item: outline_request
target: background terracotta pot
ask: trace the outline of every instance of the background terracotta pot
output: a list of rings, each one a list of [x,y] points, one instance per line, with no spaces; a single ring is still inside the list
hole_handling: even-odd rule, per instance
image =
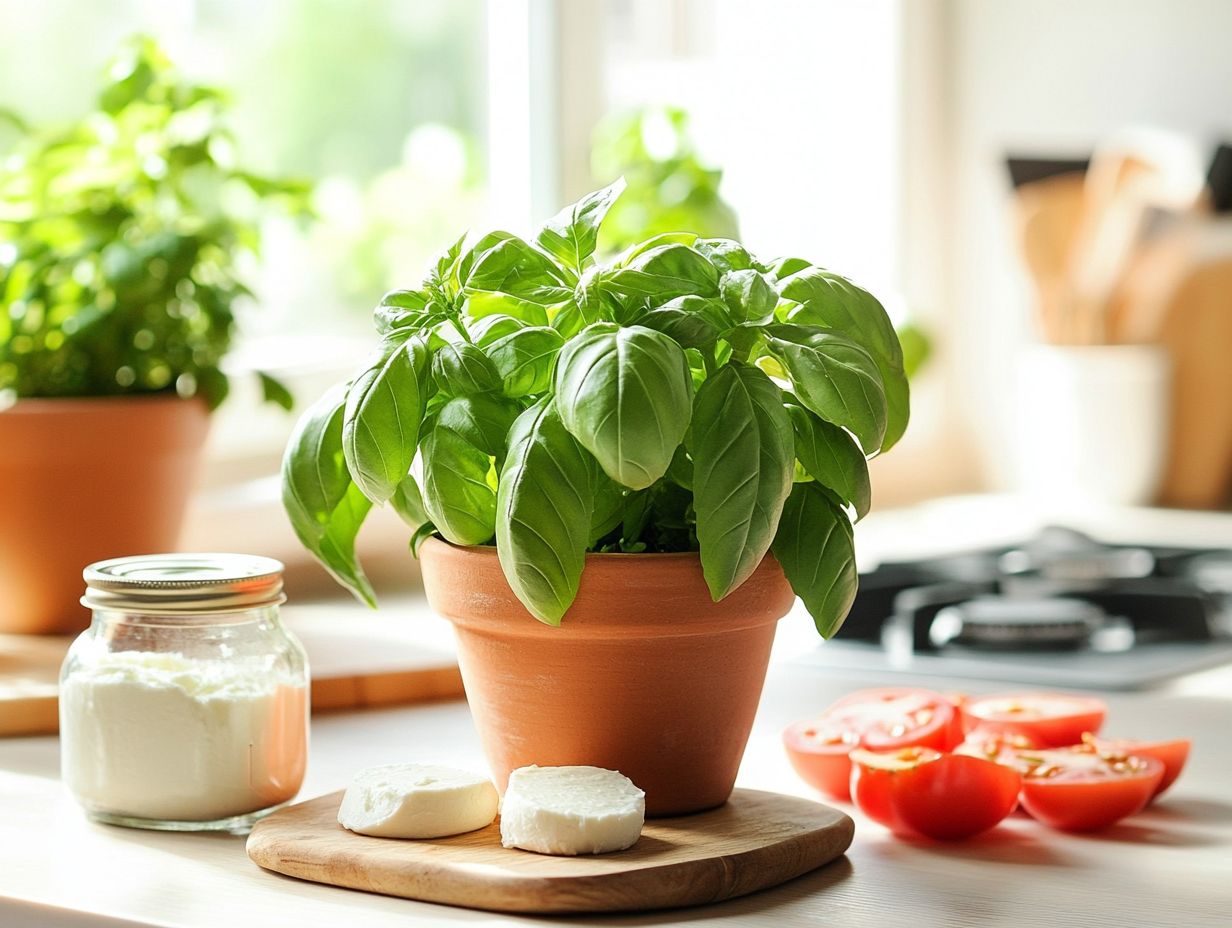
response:
[[[494,547],[461,548],[432,537],[420,549],[426,593],[433,608],[454,623],[468,701],[499,788],[503,791],[509,772],[519,766],[588,764],[619,770],[646,791],[649,815],[683,814],[720,805],[730,795],[760,697],[777,620],[789,610],[795,599],[778,563],[769,555],[741,587],[718,604],[711,601],[696,554],[588,554],[578,597],[559,628],[545,626],[526,612],[506,582]]]
[[[109,557],[174,550],[208,429],[209,415],[204,402],[161,395],[58,399],[24,399],[0,413],[0,588],[3,592],[0,631],[31,633],[71,633],[87,626],[90,614],[77,602],[83,591],[82,569],[91,562]]]

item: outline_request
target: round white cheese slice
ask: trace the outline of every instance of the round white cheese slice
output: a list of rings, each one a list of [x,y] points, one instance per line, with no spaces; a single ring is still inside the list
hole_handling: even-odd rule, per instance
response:
[[[632,846],[639,839],[645,816],[645,793],[619,772],[591,766],[529,767],[518,768],[511,773],[501,807],[501,836],[503,846],[554,855],[595,854],[622,850]]]
[[[381,837],[423,839],[455,835],[485,827],[495,820],[499,800],[495,787],[489,779],[469,772],[443,766],[412,764],[400,764],[368,768],[358,773],[346,791],[338,812],[338,822],[347,829],[362,834]]]

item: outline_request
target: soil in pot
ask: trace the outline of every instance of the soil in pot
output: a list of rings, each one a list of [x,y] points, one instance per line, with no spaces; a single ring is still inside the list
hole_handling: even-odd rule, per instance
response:
[[[777,562],[769,555],[745,583],[720,603],[712,602],[696,554],[588,554],[578,596],[559,629],[541,624],[525,610],[506,583],[494,547],[459,548],[433,537],[420,550],[426,593],[434,609],[454,623],[467,697],[497,783],[502,792],[510,770],[526,765],[589,764],[618,770],[647,792],[647,814],[658,816],[682,814],[718,806],[730,796],[761,693],[777,620],[789,610],[795,598]]]
[[[208,428],[209,416],[204,402],[163,394],[144,396],[56,399],[24,399],[0,413],[0,589],[5,597],[0,614],[0,632],[71,634],[87,626],[90,614],[77,602],[83,590],[82,569],[91,562],[110,557],[174,550]]]

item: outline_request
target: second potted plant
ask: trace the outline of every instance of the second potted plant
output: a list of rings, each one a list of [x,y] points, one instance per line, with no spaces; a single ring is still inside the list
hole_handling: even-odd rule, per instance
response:
[[[220,367],[235,334],[233,305],[249,293],[239,269],[242,253],[255,251],[260,238],[257,220],[271,205],[305,211],[308,186],[257,176],[232,165],[223,93],[184,81],[152,39],[135,39],[112,62],[95,111],[69,125],[26,131],[0,167],[0,544],[0,588],[6,592],[0,631],[52,633],[78,632],[90,619],[79,603],[82,570],[88,563],[119,554],[150,553],[174,549],[212,411],[227,394],[228,382]],[[290,408],[290,396],[280,384],[262,374],[266,397]]]
[[[417,289],[388,293],[375,311],[380,343],[368,368],[321,400],[303,416],[284,458],[283,499],[298,536],[342,583],[370,604],[374,595],[354,554],[354,538],[371,505],[391,504],[412,526],[429,600],[455,624],[467,696],[499,784],[523,764],[593,764],[620,770],[646,791],[649,814],[678,814],[721,804],[732,788],[761,690],[776,622],[800,596],[825,637],[840,627],[856,590],[852,524],[871,503],[866,458],[892,447],[908,423],[908,391],[899,344],[881,304],[863,289],[800,258],[760,261],[737,242],[672,232],[633,246],[608,263],[593,259],[599,224],[621,189],[620,181],[564,209],[528,241],[500,231],[446,250]]]

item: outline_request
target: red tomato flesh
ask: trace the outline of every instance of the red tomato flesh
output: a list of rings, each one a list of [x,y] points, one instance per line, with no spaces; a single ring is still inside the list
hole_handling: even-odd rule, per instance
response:
[[[944,751],[953,746],[957,724],[956,710],[943,696],[929,690],[908,688],[884,688],[856,691],[833,704],[816,719],[794,723],[783,732],[784,743],[790,760],[797,773],[810,785],[829,796],[844,801],[850,800],[851,763],[848,754],[857,747],[888,751],[917,745]]]
[[[1154,758],[1163,764],[1164,772],[1152,798],[1160,795],[1172,785],[1183,770],[1191,748],[1191,741],[1187,739],[1178,739],[1167,741],[1153,741],[1093,739],[1096,749],[1102,754],[1126,755]]]
[[[1061,830],[1088,831],[1107,827],[1143,809],[1153,796],[1164,775],[1164,764],[1155,758],[1102,752],[1092,743],[1057,749],[1021,749],[1003,753],[998,763],[1011,765],[1022,774],[1021,804],[1031,816],[1045,824]]]
[[[858,749],[850,754],[853,765],[851,791],[855,802],[864,814],[898,834],[923,836],[939,840],[962,840],[989,830],[1011,813],[1017,804],[1021,778],[1013,769],[984,759],[967,755],[947,754],[916,747],[889,753],[879,753]]]
[[[1023,737],[1041,747],[1059,747],[1078,744],[1086,733],[1097,734],[1108,710],[1105,702],[1093,697],[1048,693],[1029,693],[986,696],[969,699],[962,706],[964,728],[969,733],[994,734]]]

